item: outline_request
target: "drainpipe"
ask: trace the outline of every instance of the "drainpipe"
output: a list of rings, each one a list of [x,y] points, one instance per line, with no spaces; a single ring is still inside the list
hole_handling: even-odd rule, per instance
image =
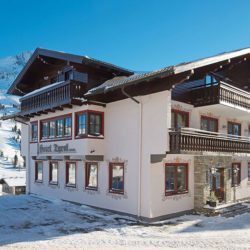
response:
[[[126,92],[125,91],[123,86],[121,89],[121,90],[124,95],[129,98],[133,101],[139,105],[139,143],[138,147],[139,155],[139,161],[138,178],[138,195],[137,212],[137,216],[139,220],[141,216],[141,178],[142,160],[142,103],[140,102],[136,99],[130,95]]]

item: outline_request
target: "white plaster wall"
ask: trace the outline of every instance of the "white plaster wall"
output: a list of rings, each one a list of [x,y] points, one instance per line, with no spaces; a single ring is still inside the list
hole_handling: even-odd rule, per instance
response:
[[[193,156],[189,155],[176,155],[172,154],[167,156],[161,163],[152,164],[150,168],[151,181],[152,185],[151,185],[150,210],[150,218],[167,215],[168,214],[172,214],[184,211],[192,210],[194,207],[194,169]],[[165,163],[188,163],[188,193],[169,196],[165,196]]]
[[[142,105],[142,163],[141,186],[141,211],[140,215],[144,217],[152,217],[151,209],[152,203],[151,199],[153,195],[158,195],[158,193],[154,193],[151,186],[155,184],[152,181],[151,171],[150,154],[165,154],[169,149],[169,138],[168,129],[170,128],[171,120],[171,91],[164,91],[162,92],[146,96],[140,98]],[[156,213],[155,216],[159,216]]]
[[[31,185],[30,192],[62,199],[137,215],[140,202],[140,216],[152,218],[169,214],[193,209],[194,204],[193,175],[193,156],[187,155],[167,155],[163,162],[155,164],[150,164],[150,154],[165,154],[169,148],[169,139],[168,130],[171,125],[171,108],[179,109],[190,112],[190,126],[196,128],[200,129],[200,114],[209,113],[209,107],[197,108],[194,109],[192,105],[171,101],[171,91],[164,91],[146,96],[134,97],[141,102],[142,124],[142,149],[141,193],[142,195],[138,204],[139,172],[140,105],[134,102],[130,99],[127,99],[107,104],[106,108],[94,105],[74,106],[73,109],[68,109],[33,118],[32,121],[58,116],[87,109],[101,111],[105,112],[104,123],[104,139],[83,139],[63,141],[56,141],[57,144],[65,145],[65,143],[69,143],[70,147],[76,148],[76,155],[89,155],[91,150],[95,150],[94,155],[104,155],[104,161],[99,163],[98,178],[98,191],[88,191],[84,190],[85,183],[84,170],[84,161],[77,161],[77,188],[65,188],[65,161],[59,161],[59,185],[56,187],[49,185],[48,174],[48,162],[44,162],[44,180],[42,184],[35,183],[34,162],[35,161],[31,160],[29,175]],[[177,162],[189,164],[189,190],[188,194],[165,197],[165,185],[164,162]],[[110,161],[118,161],[125,162],[125,195],[113,194],[108,193],[108,165]],[[242,181],[242,189],[237,190],[237,196],[242,197],[249,196],[249,183]],[[22,152],[28,156],[28,139],[22,140]],[[214,112],[214,115],[218,115],[220,119],[220,131],[222,131],[222,126],[228,118]],[[31,143],[31,155],[37,155],[37,144]],[[28,138],[28,128],[22,127],[23,138]],[[243,123],[243,131],[247,127],[249,120],[244,118]],[[243,180],[246,174],[242,163],[242,170]],[[73,115],[72,119],[73,125],[73,129],[75,120]],[[47,145],[55,142],[46,142]]]

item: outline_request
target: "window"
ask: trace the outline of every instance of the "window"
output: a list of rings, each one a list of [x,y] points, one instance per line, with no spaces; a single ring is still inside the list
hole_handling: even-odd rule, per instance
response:
[[[209,117],[201,116],[201,130],[204,130],[214,132],[218,132],[218,119]]]
[[[166,195],[172,195],[177,194],[184,193],[188,192],[188,164],[181,164],[177,163],[179,164],[166,164],[165,167],[165,191]]]
[[[216,79],[212,76],[210,75],[206,75],[204,79],[205,81],[205,85],[216,85],[214,84],[218,83]]]
[[[56,125],[55,121],[50,121],[49,126],[49,137],[51,138],[55,138],[56,134]]]
[[[97,190],[98,184],[98,164],[96,163],[87,162],[85,168],[85,185],[86,189],[92,189]]]
[[[69,80],[73,80],[73,71],[71,70],[66,72],[65,72],[64,76],[65,74],[65,81]]]
[[[250,161],[248,164],[248,180],[250,183]]]
[[[76,115],[77,119],[77,126],[78,124],[77,128],[76,135],[84,135],[86,134],[87,126],[87,122],[86,113],[81,113],[83,114]]]
[[[67,117],[67,119],[66,117],[64,121],[65,123],[65,127],[64,136],[71,136],[71,127],[72,121],[71,117]]]
[[[65,116],[67,117],[54,118],[50,120],[42,121],[41,122],[41,136],[42,140],[47,139],[53,139],[58,138],[58,139],[67,137],[71,137],[72,131],[72,120],[71,116]]]
[[[68,186],[75,187],[76,185],[76,163],[74,162],[67,162],[66,165],[66,186]]]
[[[241,163],[233,163],[232,166],[232,184],[233,188],[235,186],[239,186],[241,182]]]
[[[89,134],[92,135],[100,135],[101,133],[101,116],[102,115],[98,114],[89,113]]]
[[[43,180],[43,163],[39,161],[40,162],[35,162],[35,181],[38,182],[42,182]]]
[[[49,123],[47,122],[42,122],[42,139],[48,138],[49,134],[48,128],[50,127],[48,127]]]
[[[64,123],[64,120],[62,119],[60,119],[56,121],[56,133],[57,137],[63,137],[63,132],[64,128],[63,130]]]
[[[241,134],[241,124],[230,122],[228,122],[228,134],[233,135],[235,135],[240,136]]]
[[[124,164],[122,163],[110,163],[109,170],[109,188],[110,192],[123,194],[124,192]]]
[[[84,111],[86,112],[78,113],[76,115],[76,137],[85,137],[89,135],[94,136],[98,136],[103,135],[103,114],[102,112],[92,111]]]
[[[50,173],[49,171],[49,180],[50,184],[58,184],[58,163],[56,162],[50,162],[49,169]]]
[[[189,127],[189,113],[187,112],[185,112],[177,110],[172,110],[171,117],[171,127],[177,129],[184,127]]]
[[[36,142],[38,139],[38,123],[36,122],[32,123],[31,124],[31,140],[32,142]]]

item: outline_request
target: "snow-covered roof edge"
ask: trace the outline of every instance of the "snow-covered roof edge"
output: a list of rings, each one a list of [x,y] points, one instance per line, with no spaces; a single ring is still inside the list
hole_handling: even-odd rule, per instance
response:
[[[120,88],[127,85],[133,84],[156,77],[160,75],[165,74],[166,76],[179,74],[187,71],[194,70],[198,68],[206,66],[226,60],[237,57],[250,54],[250,48],[246,48],[242,49],[229,52],[221,53],[214,56],[204,58],[189,62],[185,63],[181,63],[176,65],[165,67],[161,69],[141,74],[135,74],[131,76],[125,77],[116,77],[110,80],[109,80],[98,86],[89,90],[85,95],[88,96],[99,94],[106,93],[115,89]]]

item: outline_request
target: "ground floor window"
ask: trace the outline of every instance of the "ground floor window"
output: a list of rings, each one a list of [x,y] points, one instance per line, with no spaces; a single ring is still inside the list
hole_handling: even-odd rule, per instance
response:
[[[76,163],[74,162],[67,162],[66,165],[66,186],[75,187],[76,185]]]
[[[39,161],[35,162],[35,181],[38,182],[42,182],[43,180],[43,162],[40,161],[38,162]]]
[[[124,164],[122,163],[110,163],[109,168],[109,188],[110,192],[114,193],[118,193],[123,194],[124,192]]]
[[[241,182],[241,163],[233,163],[232,166],[232,186],[239,186]]]
[[[165,191],[166,195],[172,195],[182,193],[184,193],[188,191],[188,164],[183,164],[179,163],[177,164],[166,164],[165,167]]]
[[[85,168],[85,185],[86,189],[90,189],[97,190],[98,184],[98,163],[92,162],[87,162]]]
[[[49,180],[50,184],[58,184],[58,162],[50,162],[49,169]]]
[[[248,181],[250,181],[250,161],[248,164]]]

